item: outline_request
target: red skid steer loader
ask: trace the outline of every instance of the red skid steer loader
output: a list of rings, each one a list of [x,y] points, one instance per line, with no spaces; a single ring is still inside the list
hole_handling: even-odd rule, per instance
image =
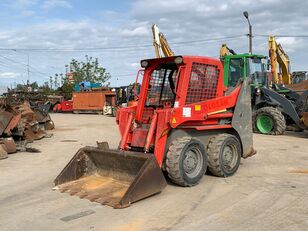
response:
[[[251,122],[250,87],[248,78],[240,83],[233,89],[225,89],[223,83],[223,67],[219,60],[206,57],[182,56],[141,60],[141,65],[144,70],[141,90],[136,106],[121,109],[117,111],[116,121],[121,135],[121,141],[117,150],[111,150],[106,142],[101,143],[96,147],[82,147],[57,177],[54,182],[58,190],[117,208],[123,208],[128,206],[132,203],[162,191],[167,184],[163,172],[167,173],[171,181],[182,186],[192,186],[197,184],[208,169],[214,176],[225,177],[233,175],[239,167],[241,157],[245,158],[255,154],[253,147]]]

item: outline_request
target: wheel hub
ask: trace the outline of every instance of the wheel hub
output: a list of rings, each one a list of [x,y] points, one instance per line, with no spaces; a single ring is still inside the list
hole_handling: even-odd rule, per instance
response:
[[[272,131],[272,130],[274,126],[273,121],[271,117],[267,115],[261,115],[257,117],[256,125],[258,130],[262,133],[266,134]]]
[[[223,159],[223,163],[224,167],[228,169],[232,169],[235,165],[237,160],[236,155],[236,148],[232,145],[228,145],[224,147],[222,155]]]
[[[192,177],[197,175],[199,171],[202,166],[202,155],[198,149],[196,148],[192,148],[188,150],[187,151],[184,158],[183,164],[184,170],[186,174]]]
[[[233,155],[231,148],[228,146],[226,146],[224,150],[224,154],[222,155],[224,155],[224,159],[226,163],[230,163],[232,159],[232,155]]]

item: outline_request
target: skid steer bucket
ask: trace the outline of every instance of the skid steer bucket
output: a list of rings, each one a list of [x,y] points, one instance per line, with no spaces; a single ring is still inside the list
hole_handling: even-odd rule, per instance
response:
[[[107,148],[85,147],[80,149],[72,159],[57,177],[54,182],[56,186],[54,189],[57,189],[61,192],[66,192],[72,195],[76,195],[83,198],[116,208],[122,208],[127,207],[132,203],[162,191],[167,184],[162,172],[156,161],[154,155],[137,152],[114,150]]]

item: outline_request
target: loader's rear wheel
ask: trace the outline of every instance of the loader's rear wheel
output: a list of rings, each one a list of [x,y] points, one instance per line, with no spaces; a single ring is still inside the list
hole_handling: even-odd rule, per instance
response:
[[[223,177],[227,177],[233,175],[239,168],[242,151],[240,142],[239,142],[238,138],[233,135],[229,134],[220,134],[211,138],[207,149],[208,159],[208,167],[210,171],[213,175]]]
[[[204,146],[199,140],[189,137],[182,137],[174,140],[170,146],[167,154],[166,165],[166,169],[168,173],[169,178],[175,183],[182,186],[192,186],[197,184],[206,172],[207,164],[207,159]]]
[[[271,107],[264,107],[255,111],[253,115],[253,123],[254,132],[270,135],[280,135],[284,133],[286,129],[286,123],[285,118],[281,112],[277,108]]]

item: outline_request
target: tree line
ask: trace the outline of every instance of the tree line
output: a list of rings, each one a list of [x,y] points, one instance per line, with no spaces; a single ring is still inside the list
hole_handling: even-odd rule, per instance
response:
[[[40,87],[37,82],[27,83],[26,87],[34,91],[42,91],[43,93],[48,95],[53,94],[59,94],[64,96],[64,98],[69,99],[72,97],[72,93],[75,85],[83,81],[88,81],[92,83],[100,83],[105,86],[107,82],[111,77],[110,73],[105,70],[107,69],[103,67],[98,58],[94,58],[85,54],[85,60],[80,61],[76,59],[72,59],[68,65],[65,65],[66,73],[57,73],[53,76],[49,76],[49,81],[45,81]],[[16,90],[25,90],[25,85],[17,84]]]

